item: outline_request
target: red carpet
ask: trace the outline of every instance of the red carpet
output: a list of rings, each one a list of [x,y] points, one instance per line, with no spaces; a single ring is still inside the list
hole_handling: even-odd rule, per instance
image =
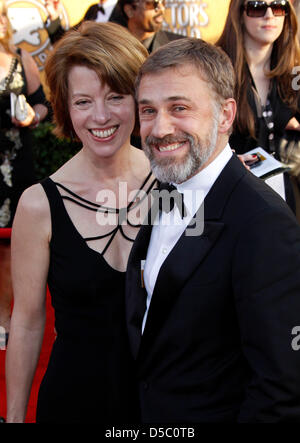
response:
[[[39,387],[47,366],[53,342],[55,337],[54,328],[54,322],[53,309],[51,305],[49,292],[47,295],[47,312],[46,325],[44,339],[39,362],[33,383],[26,419],[26,423],[35,423],[35,416],[37,399]],[[5,351],[0,351],[0,416],[6,417],[6,400],[5,377]]]

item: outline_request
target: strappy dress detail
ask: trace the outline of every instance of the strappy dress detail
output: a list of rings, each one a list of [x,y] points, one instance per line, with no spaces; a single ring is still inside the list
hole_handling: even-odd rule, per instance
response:
[[[122,223],[124,215],[126,213],[126,222],[130,227],[137,228],[141,228],[141,223],[133,224],[128,217],[128,213],[134,209],[143,202],[144,199],[148,197],[156,182],[156,179],[150,180],[153,172],[149,172],[147,176],[131,202],[130,202],[126,208],[114,208],[92,202],[80,196],[69,189],[65,186],[58,182],[53,182],[56,186],[66,192],[68,195],[60,195],[63,200],[69,201],[90,211],[106,214],[110,213],[119,215],[117,224],[111,231],[106,234],[88,237],[83,237],[83,240],[87,242],[108,238],[108,241],[100,255],[104,256],[115,237],[118,232],[120,232],[123,238],[128,241],[133,243],[136,238],[131,238],[125,233],[121,223]],[[142,190],[144,191],[141,199],[136,202]],[[120,214],[122,214],[121,222],[120,221]]]

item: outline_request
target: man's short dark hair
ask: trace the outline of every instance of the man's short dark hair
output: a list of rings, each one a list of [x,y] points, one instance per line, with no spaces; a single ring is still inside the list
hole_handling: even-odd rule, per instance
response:
[[[128,21],[128,17],[125,12],[124,10],[124,6],[128,4],[131,5],[133,5],[138,0],[118,0],[118,4],[121,12],[122,12],[123,15],[126,20],[127,21]]]
[[[159,48],[146,59],[140,70],[136,80],[136,93],[138,89],[142,76],[148,74],[160,73],[163,69],[184,67],[190,65],[196,68],[201,76],[210,86],[216,98],[219,103],[229,98],[233,98],[235,94],[235,73],[231,61],[227,55],[221,48],[197,38],[183,38],[171,42]]]

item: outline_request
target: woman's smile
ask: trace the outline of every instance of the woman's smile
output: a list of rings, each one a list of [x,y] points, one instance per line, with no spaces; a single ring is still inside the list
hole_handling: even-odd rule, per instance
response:
[[[120,125],[116,125],[111,127],[103,129],[91,129],[89,130],[92,135],[96,138],[102,140],[107,140],[112,138],[118,129]]]

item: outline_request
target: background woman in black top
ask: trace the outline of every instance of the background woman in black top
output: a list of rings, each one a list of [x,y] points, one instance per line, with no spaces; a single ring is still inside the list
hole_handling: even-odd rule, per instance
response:
[[[231,147],[235,149],[239,155],[258,146],[273,154],[279,159],[287,160],[280,151],[281,140],[289,130],[288,136],[293,136],[296,140],[300,140],[299,89],[293,88],[293,68],[300,64],[300,57],[299,44],[297,36],[297,19],[292,5],[287,0],[281,0],[268,2],[258,1],[232,0],[230,3],[228,17],[222,35],[216,44],[222,47],[232,60],[237,76],[236,96],[238,108],[234,131],[230,139]],[[286,187],[287,201],[293,206],[290,183],[286,180]]]

